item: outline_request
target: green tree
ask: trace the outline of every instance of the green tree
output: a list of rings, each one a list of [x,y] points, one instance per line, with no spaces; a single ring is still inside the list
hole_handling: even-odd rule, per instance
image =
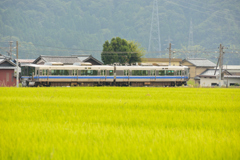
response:
[[[138,43],[134,41],[128,41],[119,37],[115,37],[117,38],[112,38],[110,44],[108,40],[103,44],[103,50],[101,54],[101,58],[104,63],[105,64],[109,64],[118,63],[123,64],[127,63],[129,64],[137,62],[141,62],[141,58],[145,53],[145,51],[143,47]]]

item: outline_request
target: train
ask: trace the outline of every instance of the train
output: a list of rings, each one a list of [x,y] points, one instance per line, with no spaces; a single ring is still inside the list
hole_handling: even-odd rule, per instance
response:
[[[75,63],[72,65],[65,65],[59,62],[47,63],[43,65],[32,64],[26,65],[21,66],[21,74],[20,79],[23,86],[35,87],[40,86],[179,86],[186,85],[189,78],[189,68],[186,66],[163,66],[141,65],[128,66],[110,65],[92,65],[89,63]]]

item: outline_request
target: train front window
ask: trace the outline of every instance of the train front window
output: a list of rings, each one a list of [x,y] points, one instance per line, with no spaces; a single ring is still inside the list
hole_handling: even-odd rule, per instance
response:
[[[22,66],[24,67],[21,67],[22,72],[21,75],[24,76],[30,76],[34,75],[35,71],[35,67],[26,66]]]

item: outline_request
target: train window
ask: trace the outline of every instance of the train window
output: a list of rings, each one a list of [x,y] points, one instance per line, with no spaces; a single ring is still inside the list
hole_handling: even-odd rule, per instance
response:
[[[159,70],[159,75],[161,76],[165,76],[166,74],[166,70]]]
[[[109,70],[109,75],[113,75],[113,70]]]
[[[124,75],[127,76],[129,75],[129,70],[124,70]]]
[[[35,68],[31,67],[29,67],[28,70],[29,74],[28,72],[28,76],[30,76],[34,75]]]
[[[123,70],[116,70],[116,75],[123,76],[124,72]]]
[[[98,70],[81,70],[81,76],[93,76],[98,75]]]
[[[69,75],[69,71],[67,70],[51,70],[51,75]],[[47,76],[47,69],[45,73],[46,73]],[[44,71],[44,70],[43,69],[43,71]]]
[[[155,70],[150,70],[150,74],[151,76],[155,76]]]
[[[174,70],[167,70],[166,73],[166,75],[174,75]]]
[[[81,76],[83,76],[87,75],[87,70],[81,70]]]
[[[177,70],[176,73],[177,75],[181,75],[181,70]]]
[[[148,75],[148,71],[146,70],[132,70],[132,75],[135,76],[147,76]]]

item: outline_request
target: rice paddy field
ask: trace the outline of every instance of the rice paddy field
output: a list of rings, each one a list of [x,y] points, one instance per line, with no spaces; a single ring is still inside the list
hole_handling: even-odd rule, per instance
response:
[[[212,88],[152,88],[144,87],[140,88],[126,87],[79,87],[71,88],[65,87],[51,88],[0,88],[0,159],[88,159],[193,159],[240,159],[240,89]]]

